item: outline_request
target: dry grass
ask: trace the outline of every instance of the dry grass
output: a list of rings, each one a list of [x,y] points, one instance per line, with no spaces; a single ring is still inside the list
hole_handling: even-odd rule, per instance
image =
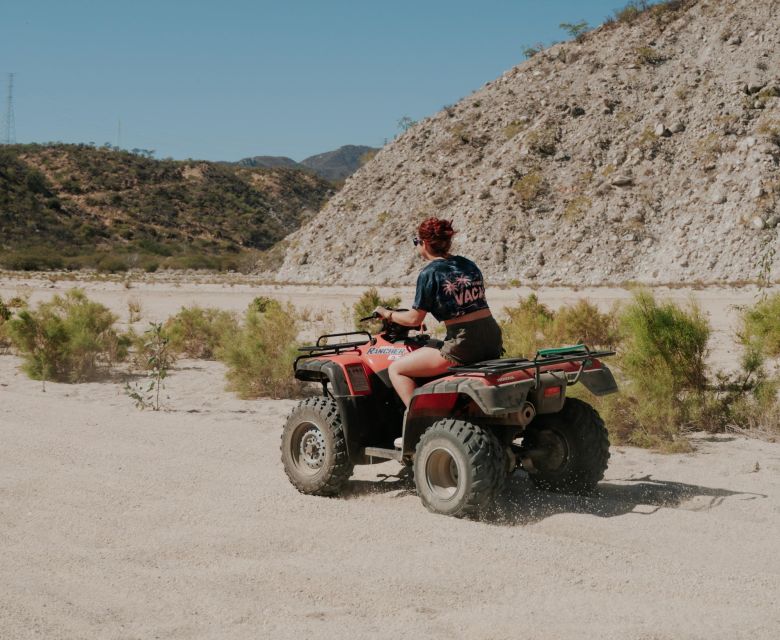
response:
[[[535,203],[543,196],[547,194],[549,188],[545,179],[540,171],[534,170],[516,180],[512,187],[513,190],[524,207],[530,207]]]
[[[504,127],[503,132],[506,139],[510,140],[523,131],[528,127],[528,122],[520,120],[512,120],[508,125]]]
[[[541,156],[551,156],[555,154],[557,149],[557,145],[560,139],[560,132],[558,127],[555,123],[547,122],[542,126],[531,131],[525,136],[525,141],[530,150]]]
[[[567,221],[572,222],[576,222],[582,218],[592,206],[592,202],[590,198],[584,195],[579,195],[568,202],[564,208],[564,216]]]

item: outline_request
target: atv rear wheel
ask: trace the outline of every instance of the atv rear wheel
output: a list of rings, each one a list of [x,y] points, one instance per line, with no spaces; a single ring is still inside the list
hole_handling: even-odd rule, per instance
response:
[[[336,403],[331,398],[319,397],[304,400],[290,413],[283,430],[281,441],[281,459],[290,482],[302,493],[311,495],[332,496],[339,493],[353,472],[353,466],[349,459],[342,422]]]
[[[559,413],[538,415],[526,429],[523,438],[522,455],[531,461],[530,468],[526,468],[532,481],[538,488],[559,492],[567,492],[584,495],[592,492],[604,476],[610,455],[608,433],[600,416],[592,406],[578,399],[568,397]]]
[[[492,433],[466,421],[447,419],[436,422],[425,431],[417,445],[414,460],[414,475],[417,492],[426,508],[436,513],[461,517],[475,514],[491,502],[502,483],[504,472],[504,458],[497,455],[499,445]]]

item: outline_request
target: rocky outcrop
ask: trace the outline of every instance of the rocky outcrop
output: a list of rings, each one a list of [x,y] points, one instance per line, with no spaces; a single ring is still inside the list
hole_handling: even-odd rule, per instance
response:
[[[556,44],[452,106],[422,121],[387,146],[348,180],[345,186],[312,221],[288,237],[288,250],[278,278],[292,282],[411,283],[420,267],[410,241],[417,223],[428,214],[452,218],[459,232],[455,250],[476,260],[491,282],[596,284],[629,281],[649,282],[740,281],[778,273],[778,225],[780,203],[780,4],[775,0],[694,0],[668,3],[629,22],[604,25],[577,42]]]

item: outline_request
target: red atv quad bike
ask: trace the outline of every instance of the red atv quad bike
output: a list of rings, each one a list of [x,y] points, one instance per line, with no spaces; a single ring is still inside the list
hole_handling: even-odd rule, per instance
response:
[[[563,492],[588,493],[594,489],[608,467],[609,445],[607,430],[597,412],[585,401],[567,397],[567,388],[579,382],[598,397],[618,390],[612,373],[600,360],[614,351],[592,351],[581,345],[539,351],[534,359],[506,358],[453,367],[437,378],[420,379],[407,411],[393,389],[387,369],[394,360],[430,343],[430,336],[385,320],[377,336],[361,331],[322,335],[313,346],[302,347],[294,366],[296,379],[322,384],[322,395],[305,399],[290,413],[282,432],[281,457],[287,476],[302,494],[335,496],[343,489],[355,466],[394,460],[412,466],[417,492],[424,505],[433,512],[457,516],[474,515],[492,502],[508,475],[519,469],[526,471],[537,488]]]

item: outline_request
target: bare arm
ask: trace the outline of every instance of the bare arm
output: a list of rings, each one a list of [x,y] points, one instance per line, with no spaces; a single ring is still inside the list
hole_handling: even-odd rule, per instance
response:
[[[413,309],[406,311],[391,311],[383,307],[377,307],[376,312],[383,318],[388,319],[395,323],[403,326],[414,327],[421,325],[427,313],[425,310]]]

